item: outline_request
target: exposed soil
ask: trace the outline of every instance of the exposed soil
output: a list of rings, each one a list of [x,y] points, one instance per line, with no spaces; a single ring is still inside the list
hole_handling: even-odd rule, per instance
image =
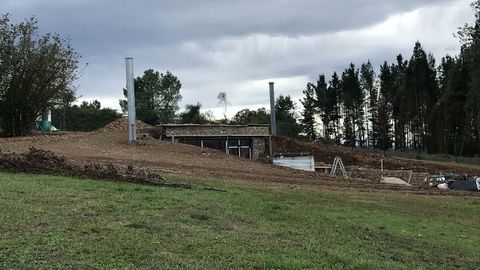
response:
[[[327,164],[331,164],[336,156],[341,157],[345,166],[355,166],[367,168],[371,168],[380,170],[382,158],[384,161],[384,169],[391,170],[411,170],[415,172],[427,172],[433,174],[437,174],[442,171],[445,172],[454,172],[458,174],[480,175],[480,165],[477,169],[475,166],[450,163],[435,162],[412,160],[385,157],[379,154],[367,153],[363,153],[357,150],[342,146],[331,145],[303,142],[287,138],[279,137],[274,137],[273,143],[275,152],[281,153],[292,152],[311,152],[314,156],[316,162],[323,162]]]
[[[59,135],[42,135],[20,138],[0,139],[0,151],[4,153],[27,153],[31,147],[38,149],[49,150],[57,156],[63,158],[71,164],[83,168],[89,164],[112,164],[116,169],[125,171],[129,166],[140,168],[148,174],[156,174],[167,178],[172,175],[216,179],[224,181],[238,181],[261,185],[284,185],[298,187],[310,187],[334,190],[381,191],[391,191],[412,194],[462,195],[479,196],[478,193],[448,192],[420,187],[389,186],[373,181],[358,179],[345,179],[334,177],[320,173],[313,173],[278,167],[258,161],[253,161],[242,159],[213,150],[151,139],[143,141],[134,146],[128,144],[128,135],[125,130],[111,129],[104,129],[100,132],[82,133],[63,133]],[[373,167],[378,167],[380,157],[374,156],[363,156],[341,147],[310,144],[279,138],[274,140],[275,150],[281,152],[313,152],[317,160],[330,164],[335,156],[341,156],[346,165],[357,165]],[[442,166],[400,160],[388,159],[385,164],[390,169],[399,168],[430,171],[435,172]],[[459,166],[453,166],[445,169],[455,171]]]

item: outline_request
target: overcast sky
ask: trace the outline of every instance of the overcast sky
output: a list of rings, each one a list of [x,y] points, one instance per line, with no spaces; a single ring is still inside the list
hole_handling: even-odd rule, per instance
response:
[[[206,110],[211,110],[219,118],[223,113],[218,105],[217,94],[221,91],[226,92],[231,104],[227,113],[230,117],[243,108],[255,109],[268,104],[268,81],[275,81],[277,94],[290,95],[297,100],[308,81],[315,81],[319,74],[324,72],[328,78],[335,71],[342,72],[351,61],[357,65],[370,60],[376,68],[385,60],[391,62],[399,52],[409,59],[415,41],[420,40],[426,50],[432,53],[439,59],[446,54],[456,55],[459,49],[458,39],[453,36],[459,26],[473,21],[473,13],[469,6],[470,0],[248,0],[237,1],[221,0],[136,0],[0,0],[0,14],[9,13],[15,22],[34,15],[39,21],[41,31],[58,33],[71,38],[73,47],[82,55],[83,76],[77,81],[79,100],[98,100],[105,106],[117,109],[125,83],[125,57],[134,57],[135,76],[141,76],[144,70],[152,68],[162,72],[169,70],[179,77],[183,85],[181,106],[190,103],[200,102]]]

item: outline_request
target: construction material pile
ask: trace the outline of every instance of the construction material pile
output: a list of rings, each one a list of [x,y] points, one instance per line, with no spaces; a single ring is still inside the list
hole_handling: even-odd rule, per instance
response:
[[[122,117],[108,124],[104,127],[99,130],[100,132],[119,131],[127,131],[128,129],[128,117]],[[151,126],[143,122],[144,121],[137,120],[137,129],[139,130],[153,128],[153,126]]]
[[[453,173],[443,173],[441,171],[439,175],[429,176],[425,178],[425,183],[427,186],[434,187],[444,190],[452,189],[453,190],[476,191],[480,191],[480,177],[476,176],[460,175]]]

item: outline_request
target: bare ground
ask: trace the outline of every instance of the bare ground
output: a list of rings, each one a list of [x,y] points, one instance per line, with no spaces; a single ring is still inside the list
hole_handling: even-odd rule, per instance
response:
[[[319,144],[306,142],[302,142],[288,138],[276,137],[274,139],[275,151],[280,152],[312,152],[315,157],[315,161],[319,161],[331,164],[336,156],[341,157],[346,166],[355,166],[367,168],[371,168],[380,170],[380,160],[383,159],[385,169],[392,170],[411,170],[415,172],[427,172],[432,174],[436,174],[441,171],[446,172],[454,172],[458,174],[476,175],[480,175],[480,166],[465,164],[450,163],[433,161],[423,161],[407,159],[385,157],[381,155],[377,154],[361,152],[347,147],[342,146]]]
[[[293,187],[335,190],[350,190],[362,192],[396,192],[410,194],[463,195],[478,196],[478,193],[450,192],[420,187],[389,186],[372,181],[357,179],[343,179],[319,173],[312,173],[277,167],[258,161],[252,161],[238,158],[214,150],[150,139],[135,146],[128,145],[128,131],[120,130],[86,133],[64,133],[48,135],[40,135],[22,138],[0,139],[0,151],[8,153],[26,153],[31,146],[40,149],[49,150],[75,164],[81,166],[92,162],[99,163],[110,163],[121,168],[133,165],[155,173],[167,176],[183,176],[213,179],[224,181],[248,183],[255,185],[277,185]],[[285,139],[277,138],[275,142],[277,152],[286,152],[305,151],[314,152],[316,160],[330,163],[335,156],[341,156],[346,165],[354,165],[378,168],[381,157],[372,155],[362,155],[341,147],[310,144]],[[386,159],[385,164],[388,169],[410,169],[416,171],[424,171],[435,172],[441,170],[454,171],[460,173],[467,172],[471,174],[479,174],[478,170],[456,165],[443,165],[396,159]]]

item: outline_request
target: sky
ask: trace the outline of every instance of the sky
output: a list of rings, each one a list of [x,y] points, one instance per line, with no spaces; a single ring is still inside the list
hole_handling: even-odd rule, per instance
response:
[[[126,82],[125,75],[125,57],[134,57],[135,76],[141,76],[145,70],[151,68],[163,73],[169,70],[180,79],[182,86],[181,93],[183,98],[179,106],[200,102],[205,111],[210,111],[218,118],[223,118],[223,109],[216,98],[219,92],[226,92],[229,103],[226,115],[230,117],[243,108],[255,109],[269,106],[268,82],[275,82],[276,95],[289,95],[298,102],[307,83],[316,81],[319,75],[323,73],[329,78],[335,70],[340,73],[352,62],[358,66],[369,60],[377,69],[384,61],[393,62],[399,52],[409,58],[417,40],[439,60],[446,54],[457,55],[460,47],[458,39],[453,35],[459,27],[474,20],[469,0],[244,0],[240,1],[222,0],[180,0],[174,1],[150,0],[0,0],[0,14],[9,13],[13,23],[32,16],[37,17],[41,32],[57,33],[64,37],[69,37],[73,46],[82,56],[79,70],[82,75],[75,83],[80,101],[99,100],[104,107],[119,109],[118,100],[122,98]]]

